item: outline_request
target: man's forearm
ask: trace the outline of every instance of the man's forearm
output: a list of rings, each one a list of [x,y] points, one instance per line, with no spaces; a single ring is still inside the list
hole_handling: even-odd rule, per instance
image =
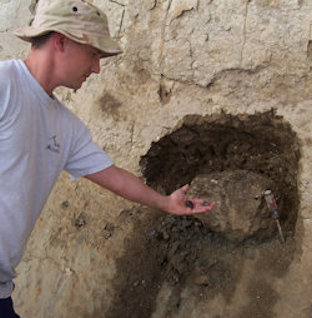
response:
[[[197,198],[188,199],[186,195],[190,185],[185,185],[175,191],[169,196],[162,195],[151,188],[130,172],[115,166],[112,166],[97,173],[85,176],[86,178],[115,193],[129,200],[154,208],[178,215],[192,215],[197,213],[201,213],[209,211],[213,208],[213,203],[210,203],[208,200]]]
[[[119,168],[115,166],[113,166],[106,169],[91,175],[87,175],[86,178],[115,193],[127,199],[150,207],[168,211],[169,207],[169,198],[157,192],[143,182],[137,177],[131,173],[123,169]]]

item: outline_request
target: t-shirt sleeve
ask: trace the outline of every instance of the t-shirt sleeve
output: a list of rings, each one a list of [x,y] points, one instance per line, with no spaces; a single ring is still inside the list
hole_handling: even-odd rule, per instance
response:
[[[4,120],[8,117],[9,110],[8,108],[10,104],[11,93],[12,85],[12,74],[7,69],[3,69],[3,67],[0,67],[0,94],[1,98],[0,103],[0,126],[4,124]]]
[[[92,140],[91,134],[87,127],[79,120],[77,118],[76,123],[75,135],[70,154],[64,169],[68,172],[73,179],[76,179],[82,176],[98,172],[107,168],[113,165],[113,162],[107,153],[96,144]]]

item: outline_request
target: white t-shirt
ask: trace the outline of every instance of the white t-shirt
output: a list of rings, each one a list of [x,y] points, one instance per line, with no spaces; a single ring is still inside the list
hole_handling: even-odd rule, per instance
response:
[[[62,171],[64,169],[74,178],[97,172],[107,168],[112,165],[112,161],[104,151],[92,142],[91,135],[85,125],[58,100],[49,96],[30,73],[23,61],[19,60],[0,61],[0,298],[6,298],[11,295],[13,288],[12,280],[15,276],[15,268],[20,261],[27,241],[55,182]]]

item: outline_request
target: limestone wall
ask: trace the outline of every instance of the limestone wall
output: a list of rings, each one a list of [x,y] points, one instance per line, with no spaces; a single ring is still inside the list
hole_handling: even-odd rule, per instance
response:
[[[287,277],[275,286],[280,298],[275,308],[278,317],[296,317],[297,310],[309,306],[312,288],[311,273],[312,255],[310,245],[312,239],[311,204],[312,182],[312,129],[311,96],[312,34],[312,2],[307,0],[95,0],[93,2],[107,13],[112,35],[118,39],[124,51],[123,55],[103,60],[101,73],[90,78],[79,91],[75,92],[62,88],[58,89],[58,94],[67,106],[78,114],[91,130],[95,141],[109,153],[116,163],[140,176],[139,160],[148,150],[152,143],[180,126],[185,115],[192,114],[209,115],[224,112],[232,114],[263,112],[273,108],[289,123],[297,134],[302,146],[299,181],[300,208],[297,225],[297,235],[302,241],[301,250]],[[18,268],[17,286],[13,296],[19,313],[24,317],[103,317],[114,295],[111,288],[111,281],[115,279],[115,259],[124,252],[124,241],[132,230],[132,223],[123,224],[123,231],[118,230],[117,219],[122,211],[128,211],[136,205],[115,196],[84,180],[72,181],[64,173],[56,186],[30,240],[22,263]],[[27,23],[30,17],[34,0],[0,0],[0,60],[26,56],[29,46],[12,35],[14,29]],[[296,290],[290,290],[284,287],[298,280]],[[296,309],[288,303],[295,297]]]

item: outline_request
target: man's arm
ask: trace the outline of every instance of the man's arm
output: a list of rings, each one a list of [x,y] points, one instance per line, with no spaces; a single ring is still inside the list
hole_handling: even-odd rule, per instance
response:
[[[182,215],[187,215],[205,212],[211,210],[214,204],[203,205],[203,201],[207,202],[207,200],[199,199],[191,199],[186,197],[187,190],[189,189],[189,185],[186,185],[175,191],[169,196],[162,195],[151,188],[131,173],[114,165],[97,173],[96,173],[85,176],[86,178],[124,198],[147,206],[165,211],[173,214]],[[193,207],[187,207],[185,203],[188,200],[192,201]]]

